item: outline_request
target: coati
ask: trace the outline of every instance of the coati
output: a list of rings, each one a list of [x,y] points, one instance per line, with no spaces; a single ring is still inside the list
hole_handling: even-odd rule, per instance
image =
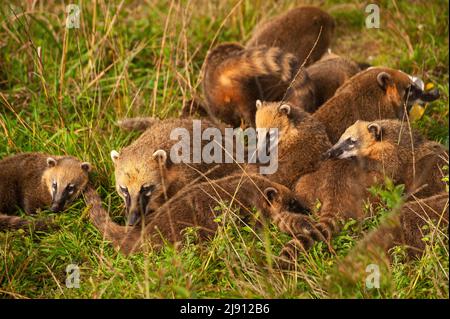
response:
[[[369,254],[374,253],[380,249],[387,254],[392,247],[405,244],[407,253],[409,257],[417,257],[424,251],[426,242],[421,239],[427,235],[427,229],[423,227],[431,222],[434,224],[448,227],[449,221],[449,195],[446,191],[441,193],[422,199],[418,199],[412,200],[404,204],[399,212],[394,212],[384,220],[381,223],[376,229],[367,234],[349,255],[349,257],[357,251],[360,251]],[[434,228],[428,227],[428,231]]]
[[[0,215],[0,230],[5,229],[15,229],[28,227],[31,223],[15,216],[7,216],[15,213],[19,208],[24,210],[28,214],[34,214],[37,210],[49,207],[53,212],[61,212],[68,203],[78,197],[80,193],[85,187],[88,181],[88,173],[91,169],[91,165],[87,162],[82,162],[75,158],[70,156],[56,156],[40,153],[22,153],[4,158],[0,162],[0,212],[8,215]],[[45,228],[46,224],[42,221],[37,221],[34,226],[39,229]]]
[[[284,185],[289,188],[293,188],[294,184],[301,176],[314,171],[317,167],[322,156],[331,146],[324,127],[322,123],[316,120],[308,113],[300,108],[289,103],[271,102],[262,102],[258,100],[256,103],[257,108],[256,117],[256,127],[269,129],[274,128],[278,128],[278,169],[274,174],[266,176],[271,180]],[[260,145],[266,145],[262,141]]]
[[[133,225],[139,222],[145,211],[150,212],[155,210],[182,188],[196,181],[203,181],[205,177],[213,179],[226,176],[240,167],[235,163],[225,163],[221,164],[209,163],[193,158],[193,154],[201,153],[203,148],[209,141],[203,140],[201,136],[193,136],[193,119],[171,119],[161,120],[150,118],[136,118],[120,121],[119,125],[128,130],[145,130],[138,139],[128,146],[124,147],[120,152],[113,150],[111,154],[115,170],[116,191],[123,198],[126,208],[126,213],[129,225]],[[182,162],[174,163],[171,159],[171,151],[175,144],[181,145],[188,150],[188,155],[191,163]],[[205,129],[214,127],[209,121],[202,119],[200,128],[203,133]],[[180,140],[176,131],[188,133],[189,141]],[[195,139],[201,139],[201,143],[196,144]],[[175,134],[172,140],[170,134]]]
[[[448,161],[448,154],[440,144],[426,140],[416,132],[411,132],[399,120],[384,120],[372,122],[358,121],[346,130],[340,139],[330,150],[326,152],[324,158],[330,158],[322,163],[317,171],[301,177],[294,188],[296,192],[308,207],[312,207],[318,198],[321,203],[321,207],[316,221],[310,220],[298,229],[294,240],[286,246],[283,252],[285,256],[295,256],[296,248],[308,249],[313,243],[319,234],[328,240],[340,230],[341,222],[353,219],[360,221],[364,218],[363,204],[366,199],[372,200],[368,191],[368,187],[381,183],[388,177],[396,184],[404,184],[407,195],[413,194],[418,197],[424,198],[444,191],[446,184],[442,180],[443,175],[440,170]]]
[[[314,112],[334,95],[336,91],[344,82],[357,73],[361,71],[360,66],[355,62],[333,54],[325,54],[325,56],[321,59],[308,67],[305,70],[310,80],[298,89],[301,92],[295,94],[302,94],[301,91],[310,90],[313,94],[309,93],[313,98],[313,101],[305,100],[308,102],[301,105],[305,110],[311,113]]]
[[[153,248],[160,248],[166,240],[172,243],[177,243],[183,241],[183,231],[188,227],[197,227],[200,240],[206,239],[214,235],[219,223],[215,221],[218,216],[224,214],[224,220],[233,216],[235,209],[239,209],[239,219],[250,221],[253,217],[257,225],[271,219],[282,231],[290,233],[290,225],[309,212],[295,194],[287,188],[258,175],[239,174],[193,185],[192,187],[182,189],[153,213],[145,216],[145,222],[139,226],[127,227],[116,224],[111,220],[107,212],[102,208],[101,199],[93,188],[89,188],[85,194],[87,203],[90,207],[90,219],[106,239],[110,241],[124,254],[128,254],[138,251],[144,241],[150,241]],[[252,210],[254,206],[262,215],[255,214]],[[216,209],[221,206],[221,212]],[[221,203],[226,204],[225,208]]]
[[[298,67],[297,62],[293,54],[287,53],[276,47],[257,47],[246,50],[240,45],[236,43],[226,43],[216,46],[207,56],[205,62],[203,84],[203,90],[206,101],[206,110],[210,117],[220,120],[237,128],[242,124],[254,126],[255,101],[263,97],[267,100],[276,100],[281,99],[289,84],[295,75],[295,71]],[[278,86],[280,81],[285,85],[283,91],[270,92],[270,88],[258,86],[255,78],[264,75],[269,76]]]
[[[254,126],[255,103],[257,99],[268,101],[285,101],[299,104],[299,97],[295,93],[297,88],[301,88],[307,80],[304,69],[299,71],[300,66],[309,64],[319,59],[328,49],[334,29],[334,19],[319,8],[311,7],[301,7],[292,10],[256,28],[253,36],[248,42],[245,47],[236,43],[226,43],[218,45],[206,56],[203,80],[203,90],[206,100],[205,106],[198,108],[199,103],[194,105],[197,110],[206,109],[210,117],[217,118],[236,127],[240,125],[248,126]],[[299,35],[299,41],[292,41],[292,35]],[[295,83],[292,81],[299,70]]]
[[[439,92],[435,90],[428,92],[423,91],[421,87],[414,81],[412,77],[400,71],[388,68],[376,67],[372,67],[358,73],[345,82],[336,92],[333,97],[320,107],[313,115],[314,118],[322,122],[325,126],[331,143],[335,143],[346,129],[357,120],[374,121],[380,119],[384,119],[395,118],[402,119],[404,115],[417,100],[424,100],[431,101],[439,98]]]
[[[282,51],[290,53],[294,55],[299,63],[306,66],[320,59],[325,52],[329,49],[335,27],[335,21],[330,15],[317,7],[307,6],[292,9],[281,15],[280,15],[254,28],[253,34],[246,44],[246,48],[252,48],[264,45],[270,47],[279,47]]]

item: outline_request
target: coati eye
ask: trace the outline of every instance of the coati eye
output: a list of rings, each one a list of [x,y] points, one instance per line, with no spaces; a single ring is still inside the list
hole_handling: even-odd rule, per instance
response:
[[[66,188],[67,192],[70,194],[72,194],[73,193],[75,189],[75,185],[73,184],[69,184]]]
[[[150,196],[154,188],[154,185],[143,185],[141,188],[141,193],[143,193],[146,197]]]
[[[124,196],[128,196],[128,191],[127,187],[121,186],[119,186],[121,191],[124,195]]]
[[[308,214],[310,213],[309,209],[305,207],[297,200],[293,198],[289,200],[288,205],[288,210],[291,212],[306,214]]]
[[[56,191],[57,187],[57,182],[55,181],[52,182],[52,187],[53,191]]]

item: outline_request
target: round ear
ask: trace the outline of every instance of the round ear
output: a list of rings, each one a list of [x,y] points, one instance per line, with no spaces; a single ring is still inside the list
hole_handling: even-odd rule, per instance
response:
[[[112,150],[110,154],[111,156],[112,161],[115,162],[117,161],[120,155],[116,150]]]
[[[282,104],[278,109],[278,110],[280,113],[284,113],[286,115],[290,114],[291,108],[289,104]]]
[[[167,158],[167,154],[165,150],[159,149],[153,153],[153,158],[157,160],[161,160],[164,164],[166,162]]]
[[[377,141],[381,140],[382,130],[381,126],[379,123],[373,122],[375,123],[370,123],[367,128],[368,128],[368,130],[374,137]]]
[[[57,165],[57,161],[53,158],[52,157],[48,157],[47,160],[47,166],[50,167],[55,167]]]
[[[387,88],[387,87],[393,83],[391,75],[385,72],[380,72],[377,76],[377,81],[381,88],[382,87],[385,91]]]
[[[88,162],[83,162],[82,164],[81,162],[81,167],[84,171],[89,172],[91,171],[91,164]]]
[[[262,104],[261,100],[257,99],[259,100],[256,100],[256,108],[259,109],[261,108]]]
[[[264,190],[264,193],[269,202],[272,202],[278,192],[276,189],[272,187],[269,187]]]

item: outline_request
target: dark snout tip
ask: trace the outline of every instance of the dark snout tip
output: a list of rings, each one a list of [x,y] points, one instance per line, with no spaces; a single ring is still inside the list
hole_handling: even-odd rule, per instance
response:
[[[440,92],[437,88],[427,92],[424,92],[422,99],[423,100],[427,102],[435,101],[436,100],[440,98]]]
[[[332,149],[328,150],[321,155],[321,160],[326,160],[331,158],[331,150]]]
[[[133,226],[137,224],[139,222],[140,218],[140,214],[138,213],[133,213],[129,215],[127,223],[128,223],[128,226]]]
[[[52,204],[51,208],[49,209],[53,212],[58,213],[62,211],[64,207],[63,205],[59,204]]]

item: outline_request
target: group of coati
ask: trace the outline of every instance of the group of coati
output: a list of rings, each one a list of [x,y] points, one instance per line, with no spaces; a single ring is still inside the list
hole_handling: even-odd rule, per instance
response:
[[[394,69],[358,63],[331,53],[330,46],[334,33],[335,21],[329,14],[316,7],[305,6],[293,9],[256,27],[250,40],[244,45],[237,43],[222,43],[209,51],[205,60],[202,77],[204,100],[195,99],[184,105],[181,117],[162,120],[154,118],[132,118],[119,121],[121,129],[142,131],[140,137],[119,152],[114,150],[111,155],[115,171],[116,190],[124,202],[127,225],[120,225],[111,219],[94,187],[87,182],[90,164],[68,156],[56,156],[38,153],[28,153],[11,156],[0,161],[0,212],[10,215],[0,215],[0,229],[17,228],[44,228],[46,223],[39,221],[33,223],[12,215],[19,207],[27,213],[50,207],[54,211],[62,211],[66,204],[83,192],[90,211],[90,219],[105,238],[124,254],[140,251],[147,243],[155,249],[165,244],[183,242],[185,228],[197,227],[199,240],[211,238],[218,228],[217,216],[221,215],[257,226],[272,223],[293,237],[281,251],[281,260],[290,261],[317,241],[329,241],[349,219],[363,221],[366,216],[363,203],[380,201],[367,190],[372,186],[383,184],[388,177],[396,184],[405,184],[405,204],[399,211],[394,223],[382,225],[361,241],[387,250],[396,245],[406,245],[413,255],[423,250],[423,225],[431,220],[439,224],[448,224],[448,199],[442,169],[448,162],[448,152],[442,145],[426,139],[408,126],[408,111],[414,103],[432,101],[440,97],[437,90],[425,91],[421,80]],[[202,128],[215,127],[222,131],[227,127],[277,128],[279,133],[278,145],[278,170],[273,174],[263,175],[258,173],[257,164],[222,163],[175,163],[170,158],[170,149],[178,142],[169,138],[174,128],[183,128],[192,133],[192,121],[201,118]]]

